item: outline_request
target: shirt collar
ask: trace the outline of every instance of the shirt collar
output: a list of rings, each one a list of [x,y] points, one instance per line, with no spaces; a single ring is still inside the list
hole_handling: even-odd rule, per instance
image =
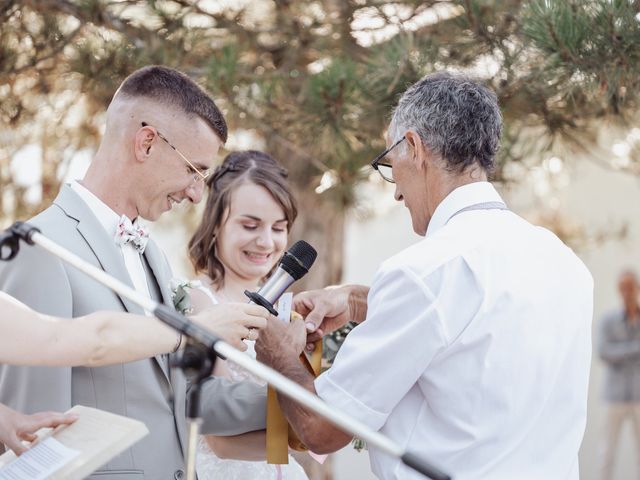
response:
[[[428,225],[426,236],[432,235],[446,224],[456,213],[462,209],[479,203],[492,202],[503,202],[502,198],[491,183],[483,181],[468,184],[458,187],[448,194],[445,198],[437,207]]]
[[[95,195],[84,186],[77,180],[73,181],[69,186],[79,195],[96,217],[107,233],[112,236],[115,234],[120,218],[120,216]]]

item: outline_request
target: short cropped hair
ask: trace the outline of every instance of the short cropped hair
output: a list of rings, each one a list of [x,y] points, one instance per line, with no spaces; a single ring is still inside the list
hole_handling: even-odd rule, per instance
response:
[[[490,173],[493,169],[495,156],[499,148],[502,125],[502,118],[495,93],[477,81],[465,75],[446,72],[439,72],[425,77],[405,91],[394,111],[391,124],[396,140],[408,130],[415,130],[423,142],[428,147],[440,158],[445,161],[447,170],[459,173],[475,163]]]
[[[133,97],[145,97],[167,105],[173,106],[190,116],[196,115],[203,119],[221,139],[224,144],[228,138],[228,128],[223,116],[213,100],[208,96],[206,92],[184,73],[168,67],[154,65],[145,67],[135,71],[124,80],[115,96],[123,95]]]

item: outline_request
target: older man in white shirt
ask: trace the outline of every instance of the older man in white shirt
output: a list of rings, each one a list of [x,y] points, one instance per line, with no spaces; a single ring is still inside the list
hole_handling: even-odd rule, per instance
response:
[[[257,345],[258,358],[285,373],[328,402],[445,470],[456,479],[578,479],[578,452],[586,423],[587,389],[591,354],[592,276],[574,253],[549,231],[530,224],[509,210],[488,179],[500,139],[501,118],[495,94],[467,77],[443,73],[427,76],[407,90],[397,106],[387,135],[388,149],[371,163],[386,180],[396,183],[395,200],[403,201],[410,212],[414,230],[427,238],[382,263],[370,290],[356,285],[298,295],[296,308],[307,315],[307,324],[322,334],[350,320],[362,323],[349,334],[331,369],[314,380],[295,359],[304,345],[304,330],[299,322],[286,327],[273,321]],[[347,444],[351,437],[283,397],[279,399],[287,417],[304,442],[317,452],[333,451]],[[373,472],[385,479],[421,478],[398,461],[372,448],[370,454]]]

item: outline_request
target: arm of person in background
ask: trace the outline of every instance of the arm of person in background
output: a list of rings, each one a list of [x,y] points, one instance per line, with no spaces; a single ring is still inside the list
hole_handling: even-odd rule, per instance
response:
[[[614,365],[632,359],[640,358],[640,341],[634,339],[628,340],[619,340],[615,339],[612,330],[614,317],[605,317],[600,323],[600,331],[598,345],[598,352],[601,359],[605,362]]]
[[[347,285],[338,287],[328,287],[324,289],[314,290],[299,293],[293,299],[293,309],[305,318],[306,329],[309,333],[307,342],[313,342],[321,338],[325,335],[343,326],[350,321],[360,323],[365,320],[367,313],[367,298],[369,291],[369,287],[361,285]]]
[[[64,319],[37,313],[4,292],[0,292],[0,359],[0,363],[21,365],[70,366],[78,365],[95,366],[129,362],[172,351],[178,343],[178,333],[155,318],[116,312],[98,312],[87,316],[70,319]],[[193,321],[210,330],[237,348],[245,347],[242,338],[246,337],[249,328],[264,328],[269,314],[264,308],[255,305],[241,304],[226,304],[213,307],[191,317]]]
[[[69,424],[76,420],[77,416],[70,414],[64,414],[52,412],[42,412],[29,415],[22,414],[0,403],[0,443],[6,445],[18,456],[29,448],[22,443],[24,441],[33,442],[36,438],[35,433],[41,428],[54,428],[60,425]]]

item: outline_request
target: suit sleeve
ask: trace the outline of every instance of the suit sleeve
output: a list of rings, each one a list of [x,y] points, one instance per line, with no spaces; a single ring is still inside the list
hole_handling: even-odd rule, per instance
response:
[[[250,381],[234,382],[218,377],[211,377],[204,383],[201,394],[201,411],[203,422],[201,429],[203,434],[210,434],[222,436],[236,435],[257,430],[262,430],[266,428],[266,408],[267,388]]]
[[[19,255],[12,261],[0,264],[0,289],[21,301],[33,309],[42,313],[63,317],[71,317],[73,307],[71,291],[65,269],[60,261],[38,247],[22,244]],[[71,367],[20,367],[8,365],[0,365],[0,401],[17,410],[26,413],[48,410],[65,411],[71,407]],[[31,345],[23,345],[27,350]]]
[[[614,317],[606,317],[601,321],[598,348],[598,352],[602,360],[610,365],[614,365],[640,358],[640,341],[635,339],[621,340],[616,340],[612,332]]]

